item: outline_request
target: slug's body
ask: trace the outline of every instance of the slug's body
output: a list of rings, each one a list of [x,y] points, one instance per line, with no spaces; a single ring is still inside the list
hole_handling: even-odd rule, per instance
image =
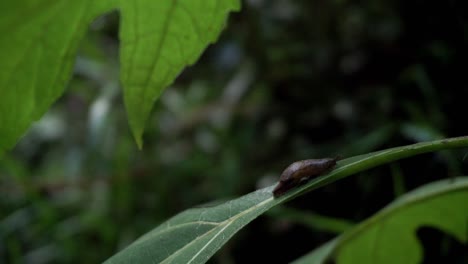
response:
[[[329,171],[335,167],[337,162],[338,158],[325,158],[323,159],[311,159],[299,161],[293,163],[286,168],[281,175],[280,179],[278,184],[273,191],[275,198],[280,196],[292,188],[308,180],[312,177],[315,177],[323,174]]]

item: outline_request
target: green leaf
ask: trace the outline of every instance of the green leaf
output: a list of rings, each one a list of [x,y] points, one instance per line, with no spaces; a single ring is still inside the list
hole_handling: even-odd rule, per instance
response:
[[[422,259],[422,248],[416,235],[416,229],[421,226],[429,226],[438,228],[453,236],[461,242],[467,242],[468,236],[468,177],[444,180],[423,186],[401,197],[378,213],[348,232],[333,240],[318,249],[294,262],[298,264],[303,263],[322,263],[330,257],[336,256],[337,263],[420,263]]]
[[[86,31],[89,24],[98,16],[113,9],[118,9],[121,13],[122,22],[120,30],[121,48],[121,79],[124,86],[124,97],[131,128],[139,146],[142,144],[141,138],[145,122],[154,102],[166,86],[170,84],[184,67],[195,62],[205,48],[216,39],[224,25],[228,12],[239,9],[239,0],[162,0],[158,1],[142,0],[125,1],[109,0],[94,1],[90,0],[75,1],[71,0],[24,0],[20,1],[0,1],[0,56],[2,60],[0,67],[0,155],[12,147],[32,123],[43,115],[54,101],[62,94],[71,74],[79,43]]]
[[[416,144],[407,146],[394,148],[364,155],[357,156],[339,161],[337,167],[328,174],[312,180],[306,184],[290,191],[275,200],[272,195],[273,186],[268,187],[216,206],[195,208],[182,212],[140,238],[123,250],[108,260],[106,263],[204,263],[225,243],[240,229],[254,219],[275,205],[283,203],[303,193],[320,187],[342,178],[376,166],[403,158],[423,153],[444,149],[462,147],[468,147],[468,137],[460,137]]]
[[[0,8],[0,55],[2,59],[0,71],[0,155],[7,149],[12,147],[33,121],[41,117],[47,110],[53,101],[61,95],[70,76],[79,40],[84,34],[88,24],[105,8],[106,1],[98,1],[99,5],[91,1],[24,0],[22,1],[2,1]]]
[[[154,102],[160,95],[165,87],[169,85],[186,65],[193,64],[198,58],[207,45],[215,41],[224,25],[228,12],[239,9],[239,4],[237,0],[189,0],[167,1],[141,0],[139,1],[122,1],[122,18],[121,39],[123,46],[121,50],[122,66],[122,82],[124,86],[124,97],[132,130],[139,146],[142,146],[142,136],[146,120]]]

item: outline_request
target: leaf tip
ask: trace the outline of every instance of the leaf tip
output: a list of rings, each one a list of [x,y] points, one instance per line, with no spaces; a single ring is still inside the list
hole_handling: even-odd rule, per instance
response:
[[[143,129],[145,128],[140,128],[140,127],[131,122],[130,123],[131,132],[139,150],[142,150],[143,144]]]
[[[134,131],[133,134],[134,137],[138,148],[140,150],[142,150],[143,144],[142,131]]]
[[[140,150],[142,150],[143,144],[142,137],[140,136],[138,137],[135,138],[139,151]]]

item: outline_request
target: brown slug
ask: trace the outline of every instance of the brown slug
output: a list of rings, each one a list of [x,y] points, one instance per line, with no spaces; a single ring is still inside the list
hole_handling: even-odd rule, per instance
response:
[[[282,195],[289,190],[299,185],[308,181],[312,177],[318,176],[323,174],[329,171],[335,167],[336,163],[339,158],[324,158],[322,159],[310,159],[298,161],[293,163],[286,168],[281,174],[279,182],[273,191],[274,197],[278,197]]]

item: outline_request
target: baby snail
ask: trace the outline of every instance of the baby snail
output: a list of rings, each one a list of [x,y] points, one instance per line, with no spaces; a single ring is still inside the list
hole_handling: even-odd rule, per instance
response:
[[[282,173],[280,177],[279,182],[273,191],[273,195],[277,198],[285,193],[289,190],[303,183],[307,182],[310,178],[314,177],[319,176],[333,169],[336,165],[336,163],[339,158],[310,159],[298,161],[293,163],[286,168]]]

